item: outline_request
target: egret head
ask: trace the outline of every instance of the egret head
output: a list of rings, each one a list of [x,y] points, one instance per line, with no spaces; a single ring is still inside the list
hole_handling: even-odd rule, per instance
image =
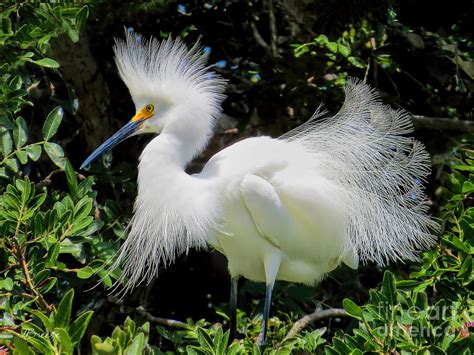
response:
[[[159,134],[165,132],[177,132],[188,139],[190,131],[196,140],[197,150],[204,146],[212,130],[213,124],[220,112],[220,104],[222,100],[225,81],[210,71],[206,65],[206,57],[197,42],[189,51],[186,46],[179,38],[160,41],[154,38],[145,41],[139,34],[127,31],[125,41],[117,39],[114,48],[116,62],[120,76],[128,88],[135,106],[135,113],[129,122],[100,146],[84,161],[81,168],[90,164],[102,154],[130,136],[145,133]]]

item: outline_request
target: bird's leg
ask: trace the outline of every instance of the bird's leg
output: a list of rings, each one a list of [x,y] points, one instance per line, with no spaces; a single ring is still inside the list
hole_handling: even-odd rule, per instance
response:
[[[234,277],[235,276],[231,276],[230,298],[229,311],[229,317],[230,341],[231,341],[235,338],[236,332],[237,321],[236,314],[237,306],[238,286],[238,282],[239,278],[238,276]]]
[[[267,334],[267,330],[270,311],[272,292],[273,288],[273,284],[268,284],[266,285],[265,296],[263,313],[263,317],[261,326],[261,330],[257,340],[257,344],[259,347],[261,352],[263,352],[263,349],[266,342]]]
[[[260,333],[257,340],[257,344],[261,352],[263,353],[264,346],[266,342],[267,334],[268,323],[270,311],[272,292],[273,288],[280,265],[281,259],[280,253],[276,252],[267,255],[264,260],[264,264],[266,281],[266,285],[264,305],[262,324]]]

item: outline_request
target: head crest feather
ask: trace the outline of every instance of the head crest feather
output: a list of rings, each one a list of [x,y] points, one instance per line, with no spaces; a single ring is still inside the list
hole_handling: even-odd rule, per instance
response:
[[[189,51],[185,44],[178,38],[173,39],[171,36],[162,41],[152,37],[148,40],[133,31],[126,31],[126,40],[116,39],[114,49],[115,57],[120,76],[130,91],[133,101],[137,104],[142,97],[158,96],[162,94],[172,98],[185,98],[192,92],[193,97],[199,96],[199,100],[218,107],[223,99],[223,92],[225,88],[225,80],[209,70],[206,64],[207,56],[197,41]]]

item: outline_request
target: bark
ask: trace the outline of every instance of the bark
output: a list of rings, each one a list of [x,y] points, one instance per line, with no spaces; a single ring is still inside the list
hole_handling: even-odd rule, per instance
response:
[[[82,33],[78,43],[73,43],[67,36],[63,35],[52,44],[52,57],[60,63],[60,71],[63,78],[73,89],[78,99],[79,103],[78,111],[76,116],[82,127],[82,134],[89,150],[98,146],[103,140],[109,136],[111,123],[109,108],[110,101],[108,88],[103,76],[98,67],[97,62],[90,49],[88,37],[86,33]]]

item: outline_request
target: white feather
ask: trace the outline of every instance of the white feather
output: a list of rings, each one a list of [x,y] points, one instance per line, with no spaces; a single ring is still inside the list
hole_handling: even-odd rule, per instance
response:
[[[435,242],[429,230],[437,225],[427,214],[426,198],[421,183],[429,172],[429,158],[422,145],[406,135],[413,131],[407,114],[382,105],[372,90],[364,84],[350,80],[346,87],[346,100],[340,112],[334,117],[318,122],[313,119],[278,139],[263,137],[244,140],[216,154],[198,175],[188,175],[184,170],[187,163],[205,147],[220,111],[224,81],[209,72],[204,59],[195,45],[189,52],[179,40],[144,41],[129,33],[126,42],[118,41],[115,48],[117,65],[138,109],[150,101],[159,103],[165,108],[149,124],[159,126],[161,134],[149,143],[140,157],[138,181],[138,194],[128,235],[112,268],[125,267],[118,283],[126,284],[125,291],[156,276],[159,267],[173,262],[176,256],[193,248],[201,248],[211,245],[228,256],[231,273],[272,284],[275,278],[308,283],[315,282],[345,259],[353,266],[359,258],[384,264],[390,260],[416,259],[418,252]]]
[[[345,90],[346,97],[343,106],[337,115],[321,121],[311,120],[280,138],[301,145],[311,154],[312,161],[308,161],[308,165],[314,165],[317,172],[334,183],[333,197],[340,201],[350,222],[347,231],[347,237],[362,260],[372,260],[382,265],[391,260],[416,260],[419,251],[428,247],[434,243],[435,237],[431,234],[430,229],[437,228],[437,224],[427,215],[428,206],[422,183],[430,172],[430,163],[429,156],[421,143],[405,135],[413,133],[412,123],[408,115],[402,111],[396,111],[387,106],[381,104],[377,95],[369,86],[351,79],[346,85]]]

